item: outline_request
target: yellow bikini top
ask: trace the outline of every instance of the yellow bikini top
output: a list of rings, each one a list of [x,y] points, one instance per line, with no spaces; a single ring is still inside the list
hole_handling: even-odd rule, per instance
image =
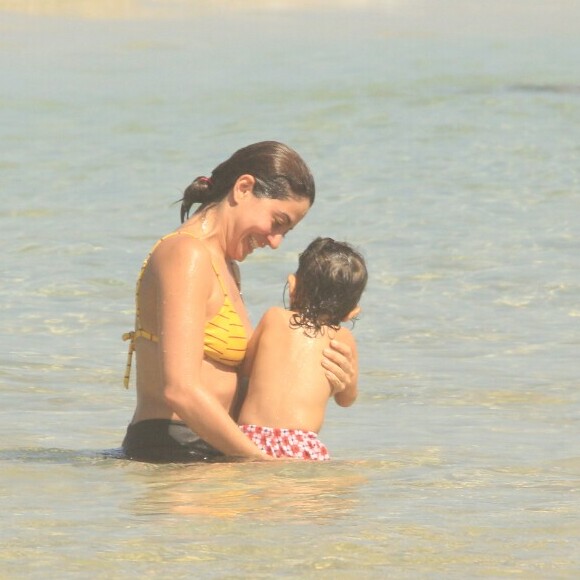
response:
[[[222,364],[233,367],[237,366],[244,360],[248,342],[244,326],[229,297],[219,272],[212,261],[212,267],[217,277],[224,295],[224,302],[216,315],[206,323],[204,330],[204,356]],[[123,340],[130,340],[129,349],[124,381],[124,386],[128,389],[132,357],[135,347],[135,339],[142,338],[155,342],[159,340],[157,336],[142,328],[140,323],[139,308],[139,291],[142,277],[151,255],[157,246],[165,239],[171,236],[182,234],[194,236],[186,232],[174,232],[163,237],[156,243],[143,263],[136,285],[136,330],[123,334]]]

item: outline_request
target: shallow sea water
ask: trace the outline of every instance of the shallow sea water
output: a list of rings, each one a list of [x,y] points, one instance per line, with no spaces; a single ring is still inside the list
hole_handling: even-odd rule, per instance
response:
[[[580,572],[580,403],[579,384],[580,262],[580,6],[576,1],[478,3],[471,0],[352,2],[180,2],[0,1],[0,233],[3,251],[0,290],[0,510],[0,578],[41,578],[55,571],[63,578],[201,577],[206,578],[575,578]],[[242,264],[245,299],[255,322],[268,305],[281,303],[285,276],[295,268],[298,252],[317,234],[345,239],[364,250],[372,274],[355,330],[361,357],[360,398],[350,410],[331,406],[321,435],[335,458],[330,464],[276,464],[148,465],[121,461],[102,452],[118,448],[133,409],[134,391],[121,388],[126,352],[119,336],[132,325],[134,281],[143,258],[157,238],[178,225],[178,207],[173,205],[185,185],[242,145],[262,139],[284,140],[304,155],[317,179],[317,200],[308,216],[277,251],[259,251]]]

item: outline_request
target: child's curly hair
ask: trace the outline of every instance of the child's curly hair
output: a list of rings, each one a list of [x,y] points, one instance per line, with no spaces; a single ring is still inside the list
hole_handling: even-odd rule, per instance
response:
[[[368,274],[364,258],[349,244],[328,238],[318,237],[299,255],[299,264],[296,273],[296,285],[291,298],[290,309],[295,311],[291,318],[291,328],[302,327],[308,335],[313,336],[322,331],[325,325],[338,331],[341,322],[357,305],[367,284]]]

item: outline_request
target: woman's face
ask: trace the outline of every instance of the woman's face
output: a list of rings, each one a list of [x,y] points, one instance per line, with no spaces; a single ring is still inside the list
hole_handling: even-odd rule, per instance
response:
[[[285,234],[296,226],[306,214],[310,208],[310,201],[305,198],[291,198],[283,200],[266,198],[258,198],[250,193],[240,201],[238,217],[236,223],[234,235],[230,237],[231,243],[228,252],[231,258],[241,262],[256,249],[268,246],[274,249],[278,248]]]

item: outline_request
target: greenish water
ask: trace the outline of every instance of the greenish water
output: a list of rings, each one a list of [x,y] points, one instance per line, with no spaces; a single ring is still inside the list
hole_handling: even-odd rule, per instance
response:
[[[10,11],[0,2],[0,227],[2,246],[0,289],[0,510],[0,578],[40,578],[54,572],[65,578],[199,577],[208,578],[575,578],[580,571],[580,410],[578,349],[580,344],[580,80],[580,7],[573,1],[492,3],[446,0],[436,4],[422,1],[354,3],[289,9],[268,2],[243,5],[136,2],[123,4],[122,18],[88,18],[65,1],[40,14]],[[255,321],[270,304],[280,303],[285,276],[295,267],[298,252],[317,234],[351,241],[365,252],[372,276],[355,330],[361,357],[360,399],[350,410],[331,406],[321,436],[336,459],[329,464],[151,466],[105,457],[102,451],[118,448],[133,409],[134,392],[121,388],[127,346],[119,338],[132,325],[134,284],[142,259],[157,238],[178,225],[178,207],[172,205],[185,185],[243,144],[263,139],[284,140],[305,155],[317,178],[317,200],[308,217],[277,252],[261,251],[242,264],[245,298]]]

